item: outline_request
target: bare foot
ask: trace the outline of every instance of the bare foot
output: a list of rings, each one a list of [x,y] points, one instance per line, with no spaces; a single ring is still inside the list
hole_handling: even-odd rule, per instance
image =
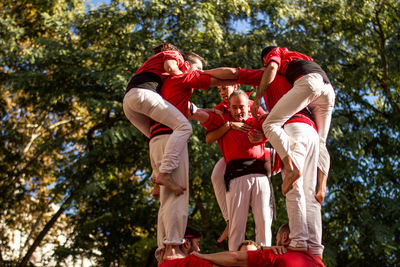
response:
[[[289,190],[290,191],[293,187],[293,186],[297,179],[301,176],[301,172],[292,160],[290,156],[286,156],[282,161],[283,161],[283,168],[284,178],[281,189],[282,189],[282,194],[285,196]]]
[[[156,183],[160,185],[166,186],[169,189],[173,191],[174,191],[177,196],[181,195],[186,189],[186,188],[181,186],[174,181],[170,173],[159,173],[159,174],[156,178]]]
[[[169,260],[181,258],[187,257],[186,256],[181,250],[178,245],[167,245],[165,251],[165,252],[163,256],[163,260]]]
[[[155,182],[153,188],[152,192],[152,196],[155,198],[159,198],[160,196],[160,185],[156,183]]]
[[[220,243],[224,241],[224,240],[228,238],[229,232],[229,221],[227,221],[226,227],[220,236],[217,240],[218,243]]]

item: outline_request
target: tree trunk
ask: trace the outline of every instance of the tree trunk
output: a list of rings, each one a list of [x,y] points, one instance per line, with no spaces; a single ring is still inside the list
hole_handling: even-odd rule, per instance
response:
[[[59,209],[46,224],[43,229],[36,238],[35,240],[22,260],[18,265],[18,267],[26,267],[32,255],[41,242],[49,231],[54,225],[58,219],[68,207],[72,200],[76,195],[83,187],[85,184],[85,180],[83,179],[79,184],[78,188],[74,191],[71,194],[61,206]]]

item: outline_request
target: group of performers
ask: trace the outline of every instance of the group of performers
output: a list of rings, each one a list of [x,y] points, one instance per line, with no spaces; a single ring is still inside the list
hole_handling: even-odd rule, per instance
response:
[[[149,147],[154,187],[152,194],[160,200],[157,227],[157,244],[156,258],[162,266],[202,266],[210,261],[222,266],[286,266],[277,264],[280,253],[311,259],[317,266],[321,266],[323,257],[321,206],[325,193],[330,161],[326,145],[335,98],[334,90],[325,72],[311,57],[280,47],[270,46],[263,49],[261,55],[262,69],[248,69],[224,67],[203,71],[204,58],[192,52],[180,53],[175,46],[165,43],[154,48],[155,54],[140,67],[130,81],[123,102],[124,112],[132,124],[150,139]],[[189,238],[186,234],[189,198],[189,162],[187,142],[192,132],[191,119],[198,120],[206,129],[206,143],[217,141],[223,156],[214,167],[211,177],[217,201],[227,225],[226,230],[219,240],[228,237],[229,252],[205,255],[195,251],[189,258],[184,246]],[[271,247],[272,235],[271,231],[274,209],[274,201],[270,177],[280,171],[283,179],[282,192],[286,199],[286,207],[289,220],[285,247]],[[217,85],[223,102],[210,109],[198,108],[190,99],[194,89],[206,90]],[[263,253],[237,252],[245,237],[247,217],[250,205],[255,221],[256,243],[264,248]],[[239,89],[240,84],[251,85],[258,89],[254,101],[250,100],[247,93]],[[262,96],[268,112],[260,107]],[[266,148],[265,142],[270,142],[273,148]]]

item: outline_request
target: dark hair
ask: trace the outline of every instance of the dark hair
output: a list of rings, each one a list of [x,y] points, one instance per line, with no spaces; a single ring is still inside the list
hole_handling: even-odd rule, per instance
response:
[[[250,245],[254,245],[257,249],[258,250],[262,249],[261,248],[261,246],[257,243],[254,241],[250,240],[246,240],[244,241],[239,245],[238,250],[238,252],[241,248],[241,247]]]
[[[234,90],[229,97],[229,103],[231,99],[236,96],[240,96],[242,95],[246,97],[248,100],[248,96],[246,92],[240,89],[236,89],[238,90]]]
[[[279,229],[278,230],[277,235],[283,235],[283,233],[288,233],[289,235],[290,231],[289,225],[288,223],[284,223],[286,224],[281,225]]]
[[[195,63],[196,58],[197,59],[200,60],[203,65],[205,65],[205,61],[204,58],[193,52],[184,52],[182,55],[185,61],[187,61],[191,63]]]
[[[261,56],[261,62],[263,66],[264,64],[264,60],[263,60],[265,56],[267,56],[269,52],[270,52],[274,49],[278,47],[276,46],[269,46],[265,47],[262,51]]]
[[[169,43],[161,43],[159,44],[153,48],[154,54],[155,54],[165,51],[178,51],[178,48],[175,46]]]
[[[201,232],[200,232],[197,230],[189,226],[187,226],[185,232],[184,238],[186,239],[201,238],[202,236]]]

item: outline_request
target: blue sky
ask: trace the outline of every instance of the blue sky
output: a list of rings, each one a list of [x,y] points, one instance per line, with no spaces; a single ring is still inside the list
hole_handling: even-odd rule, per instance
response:
[[[234,23],[234,28],[239,32],[245,32],[250,28],[248,22],[244,20],[240,21],[238,21]],[[86,4],[89,8],[92,4],[92,6],[96,7],[103,3],[108,4],[110,3],[110,0],[86,0]]]

